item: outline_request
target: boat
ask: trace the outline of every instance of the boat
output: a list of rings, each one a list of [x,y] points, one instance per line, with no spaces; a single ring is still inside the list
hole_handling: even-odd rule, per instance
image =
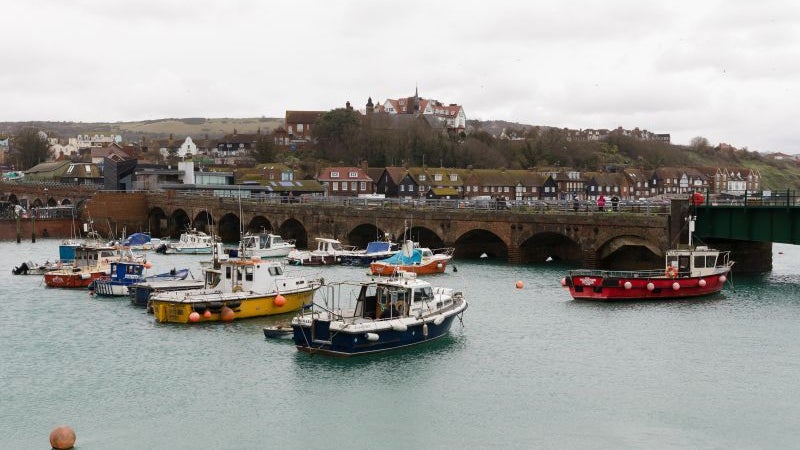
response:
[[[125,296],[129,295],[129,286],[141,282],[158,280],[169,282],[185,279],[188,275],[189,269],[173,269],[165,273],[149,276],[144,276],[144,270],[150,267],[150,263],[145,263],[130,261],[111,262],[110,275],[102,277],[92,281],[89,286],[89,290],[94,294],[100,296]]]
[[[212,236],[195,229],[191,229],[182,233],[178,241],[165,243],[158,247],[156,251],[167,254],[211,254],[213,248],[214,240]]]
[[[445,272],[447,264],[452,258],[454,248],[445,248],[434,250],[429,248],[416,246],[413,241],[408,240],[404,242],[402,250],[388,258],[370,263],[370,270],[373,275],[391,275],[399,271],[413,272],[418,275],[423,275],[441,273]]]
[[[317,244],[317,250],[307,251],[294,250],[288,254],[287,259],[290,264],[297,265],[331,265],[339,263],[342,256],[354,254],[357,250],[352,246],[343,246],[339,240],[328,238],[316,238]]]
[[[143,307],[147,306],[152,295],[157,292],[195,290],[205,287],[205,281],[200,279],[187,278],[178,280],[166,280],[155,278],[157,279],[147,279],[143,281],[132,284],[128,286],[128,294],[133,305]]]
[[[350,254],[345,254],[340,257],[340,264],[343,265],[368,267],[373,261],[381,260],[391,256],[398,252],[396,244],[388,241],[373,241],[368,243],[365,250],[355,251]]]
[[[148,233],[133,233],[122,241],[122,245],[129,247],[133,251],[153,251],[159,248],[163,244],[167,244],[158,238],[152,238]]]
[[[97,246],[91,245],[81,245],[74,248],[75,254],[74,266],[44,273],[44,282],[48,287],[71,288],[87,288],[94,280],[110,274],[110,266],[112,262],[123,261],[136,261],[141,259],[135,257],[127,247],[101,245]]]
[[[324,303],[315,302],[311,308],[305,309],[292,320],[293,338],[296,348],[300,351],[340,356],[362,355],[407,347],[432,341],[447,334],[455,318],[460,317],[467,308],[467,302],[462,292],[450,288],[434,287],[429,283],[418,278],[415,273],[401,271],[390,277],[372,277],[368,281],[356,282],[328,283],[324,289]],[[343,298],[349,293],[356,296],[354,308],[347,308],[353,299]]]
[[[263,327],[263,332],[266,338],[277,339],[291,339],[293,335],[293,330],[290,322],[282,322],[279,323]]]
[[[205,270],[205,287],[197,290],[154,292],[150,298],[148,308],[152,310],[157,322],[184,323],[222,321],[280,314],[297,311],[305,304],[311,303],[315,291],[321,287],[322,279],[308,279],[303,276],[294,276],[285,274],[283,264],[279,261],[254,258],[231,258],[219,261],[219,268]]]
[[[71,269],[75,259],[75,248],[80,245],[77,241],[69,240],[65,240],[59,247],[59,258],[52,262],[48,260],[44,263],[36,263],[30,260],[24,262],[12,269],[12,274],[17,275],[42,275],[47,272],[55,270],[67,270]]]
[[[269,233],[263,233],[253,234],[249,233],[242,236],[240,247],[241,256],[249,258],[254,257],[266,258],[273,257],[282,257],[286,256],[295,249],[295,240],[284,240],[281,236]]]
[[[583,269],[570,271],[561,281],[562,286],[568,288],[573,299],[584,300],[610,301],[619,300],[649,300],[689,298],[707,295],[719,292],[727,281],[734,262],[730,258],[730,251],[721,251],[702,245],[693,245],[694,218],[690,216],[689,225],[689,244],[681,244],[665,252],[665,269],[629,271],[615,271]]]

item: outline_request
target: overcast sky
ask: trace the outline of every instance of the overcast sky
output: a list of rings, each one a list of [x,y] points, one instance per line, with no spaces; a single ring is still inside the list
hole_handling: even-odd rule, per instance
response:
[[[686,144],[696,136],[764,152],[800,153],[800,1],[613,0],[595,1],[385,1],[137,0],[4,0],[0,5],[0,121],[41,120],[90,121],[125,121],[174,117],[283,117],[286,110],[326,110],[343,106],[346,101],[361,109],[370,95],[376,101],[412,95],[418,85],[420,96],[463,105],[468,119],[497,120],[570,128],[639,128],[672,135],[673,143]]]

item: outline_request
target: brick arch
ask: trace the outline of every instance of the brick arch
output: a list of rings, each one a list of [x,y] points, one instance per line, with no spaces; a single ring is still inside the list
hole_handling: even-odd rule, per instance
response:
[[[240,229],[240,219],[238,215],[229,212],[223,215],[219,220],[217,227],[217,233],[222,242],[231,243],[238,242],[241,236]]]
[[[627,270],[657,268],[663,266],[663,260],[665,253],[664,249],[659,245],[639,236],[628,234],[622,234],[607,239],[597,246],[596,259],[599,266],[604,268],[617,269],[629,269]],[[615,266],[616,261],[622,261],[625,266]]]
[[[278,234],[282,236],[286,240],[294,240],[297,248],[308,248],[308,233],[304,225],[295,218],[287,218],[278,228]]]
[[[273,230],[272,224],[270,222],[267,218],[261,215],[257,215],[252,217],[248,223],[247,230],[252,233],[259,233],[263,231],[270,232]]]
[[[176,238],[178,237],[191,226],[191,219],[187,212],[181,208],[176,209],[170,214],[168,222],[168,233],[170,237]]]
[[[169,234],[167,216],[163,209],[159,207],[152,207],[148,213],[148,229],[152,237],[160,238],[165,237],[165,233]]]
[[[347,242],[349,245],[353,245],[359,248],[366,248],[368,243],[377,240],[384,240],[386,236],[386,232],[373,224],[363,223],[354,227],[347,235]]]
[[[37,198],[29,205],[32,207],[38,207],[36,208],[42,207],[44,206],[44,202],[39,198]]]
[[[532,235],[521,244],[519,248],[520,256],[520,262],[527,263],[543,263],[550,259],[577,263],[583,260],[583,253],[580,243],[568,236],[564,234],[552,231],[542,231]]]
[[[475,228],[464,233],[455,240],[455,257],[461,259],[469,258],[474,259],[479,258],[484,254],[488,257],[504,260],[508,260],[509,248],[506,242],[499,236],[495,233],[489,230],[481,228]]]
[[[202,210],[196,214],[192,221],[192,227],[200,231],[202,231],[208,234],[212,234],[215,223],[213,216],[206,210]]]
[[[419,243],[420,247],[427,247],[432,249],[445,247],[445,242],[438,234],[429,228],[421,226],[413,226],[405,231],[402,235],[404,240],[409,239]]]
[[[49,198],[48,198],[46,202],[46,206],[51,207],[59,206],[58,205],[58,201],[54,199],[56,198],[51,197]]]

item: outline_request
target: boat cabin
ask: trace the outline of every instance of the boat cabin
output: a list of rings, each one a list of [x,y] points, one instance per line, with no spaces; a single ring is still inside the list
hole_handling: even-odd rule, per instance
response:
[[[220,269],[209,269],[205,270],[207,287],[217,289],[223,292],[234,292],[249,291],[261,293],[270,293],[279,291],[277,279],[285,279],[283,265],[278,262],[271,262],[262,260],[233,259],[220,262]],[[293,285],[285,287],[287,291],[302,287]]]
[[[282,247],[286,244],[290,244],[293,242],[284,241],[281,236],[268,233],[263,233],[256,235],[244,235],[242,238],[243,247],[246,249],[268,249],[276,247]]]
[[[144,264],[133,262],[112,262],[110,271],[112,279],[119,280],[138,280],[143,278]]]
[[[678,277],[695,277],[712,275],[717,267],[727,266],[729,258],[729,252],[721,252],[715,249],[711,249],[706,246],[698,246],[693,249],[689,248],[683,249],[672,249],[666,252],[666,270],[675,272]]]
[[[106,265],[113,261],[118,261],[122,255],[120,249],[112,247],[79,246],[75,248],[75,258],[74,267],[87,267],[101,265]]]
[[[334,254],[345,250],[342,245],[341,242],[335,239],[325,238],[316,238],[317,242],[317,252],[325,252],[330,254]]]
[[[429,283],[416,279],[416,274],[409,272],[402,272],[400,277],[394,279],[368,282],[363,284],[358,296],[354,313],[354,317],[372,320],[385,320],[420,315],[425,311],[441,308],[452,302],[449,297],[443,300],[445,304],[433,303],[435,298],[433,289]]]

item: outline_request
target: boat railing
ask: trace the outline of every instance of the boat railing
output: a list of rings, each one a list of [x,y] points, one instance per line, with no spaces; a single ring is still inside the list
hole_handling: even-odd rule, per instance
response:
[[[589,269],[578,269],[569,272],[569,276],[574,277],[588,276],[589,277],[614,278],[651,278],[662,277],[665,275],[665,271],[660,269],[644,270],[624,271]]]
[[[452,257],[454,253],[455,248],[453,247],[444,247],[446,248],[432,249],[431,250],[434,255],[443,255]]]

